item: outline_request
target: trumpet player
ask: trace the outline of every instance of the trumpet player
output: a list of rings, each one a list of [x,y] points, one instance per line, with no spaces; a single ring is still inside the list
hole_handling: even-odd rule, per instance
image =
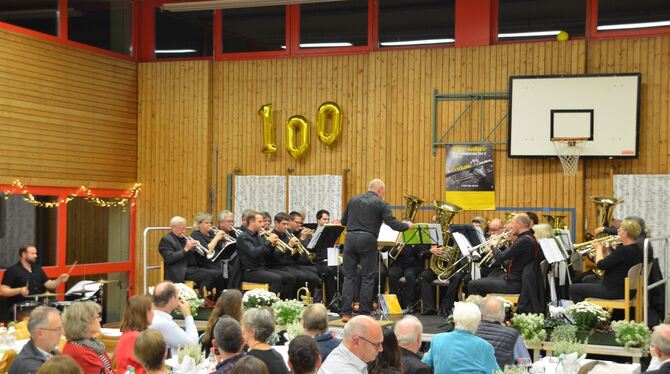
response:
[[[219,213],[217,218],[217,228],[230,238],[236,240],[241,231],[234,227],[234,215],[231,211],[225,210]],[[232,255],[236,252],[237,248],[236,242],[225,247],[224,252],[220,256],[224,261],[231,258]]]
[[[258,283],[268,283],[270,291],[277,293],[284,299],[291,299],[294,295],[293,291],[295,287],[296,278],[292,275],[283,271],[269,268],[266,262],[266,256],[270,255],[274,250],[270,242],[277,239],[276,234],[271,234],[267,240],[260,236],[259,233],[263,226],[263,216],[259,213],[250,213],[246,219],[246,225],[243,229],[237,240],[238,254],[243,270],[243,281]]]
[[[315,289],[320,282],[320,280],[315,271],[304,268],[298,264],[299,258],[301,257],[300,253],[295,250],[299,243],[298,237],[293,236],[289,236],[287,231],[289,222],[289,217],[286,213],[280,212],[275,215],[274,220],[274,228],[273,233],[276,237],[276,241],[281,241],[289,245],[287,246],[293,249],[294,253],[281,251],[276,249],[269,256],[268,261],[270,268],[291,274],[296,280],[296,285],[303,285],[307,282],[311,294],[313,295]]]
[[[624,283],[628,272],[631,267],[643,261],[643,251],[637,246],[636,241],[641,233],[641,228],[639,223],[631,219],[625,219],[621,224],[617,232],[620,240],[623,245],[618,247],[612,252],[605,246],[601,243],[594,243],[593,246],[596,254],[595,261],[597,268],[605,272],[602,278],[596,282],[590,283],[573,284],[570,288],[570,297],[575,302],[579,302],[588,297],[593,297],[605,299],[620,299],[624,297]]]
[[[198,258],[199,254],[196,254],[196,248],[199,244],[197,240],[187,238],[185,234],[186,228],[186,220],[182,217],[176,216],[171,219],[170,224],[171,231],[160,240],[158,247],[159,252],[163,259],[164,263],[165,280],[169,280],[176,283],[182,283],[186,280],[190,280],[196,283],[200,287],[205,287],[208,289],[218,288],[220,285],[220,271],[201,267]]]
[[[544,258],[539,245],[533,234],[531,227],[533,221],[529,218],[527,214],[516,214],[511,222],[511,230],[517,237],[513,244],[505,251],[501,251],[494,247],[493,249],[494,264],[501,264],[509,260],[506,270],[506,273],[498,274],[470,281],[467,286],[468,294],[476,294],[484,296],[490,293],[498,293],[511,294],[520,293],[521,289],[521,282],[523,270],[526,265],[534,261],[540,261]]]

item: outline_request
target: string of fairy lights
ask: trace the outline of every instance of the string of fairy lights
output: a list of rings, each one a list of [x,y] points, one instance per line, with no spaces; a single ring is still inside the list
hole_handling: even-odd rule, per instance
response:
[[[90,189],[83,185],[65,197],[54,201],[41,201],[36,199],[27,186],[24,185],[20,180],[15,179],[8,190],[2,191],[4,200],[7,200],[9,195],[22,194],[25,201],[37,207],[44,208],[56,208],[62,205],[67,204],[75,198],[83,198],[88,202],[102,208],[111,208],[118,207],[125,208],[134,206],[138,195],[141,190],[141,183],[135,183],[133,187],[123,193],[123,197],[117,198],[102,198],[98,196]]]

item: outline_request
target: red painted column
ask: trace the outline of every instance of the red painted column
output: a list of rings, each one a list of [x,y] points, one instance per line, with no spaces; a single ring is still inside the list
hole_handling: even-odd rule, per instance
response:
[[[495,30],[493,30],[494,21],[493,8],[493,2],[498,0],[456,0],[455,17],[455,47],[477,46],[490,45],[494,39]]]

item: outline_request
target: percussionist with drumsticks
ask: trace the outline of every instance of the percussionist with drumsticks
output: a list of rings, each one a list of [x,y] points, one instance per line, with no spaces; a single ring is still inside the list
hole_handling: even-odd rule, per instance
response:
[[[14,265],[10,267],[6,270],[0,286],[0,296],[8,298],[7,303],[10,310],[12,310],[14,304],[27,300],[32,295],[36,295],[43,294],[47,289],[53,291],[60,285],[69,279],[69,274],[65,273],[59,275],[57,278],[50,280],[47,276],[42,268],[37,262],[37,247],[30,243],[19,248],[19,261]]]

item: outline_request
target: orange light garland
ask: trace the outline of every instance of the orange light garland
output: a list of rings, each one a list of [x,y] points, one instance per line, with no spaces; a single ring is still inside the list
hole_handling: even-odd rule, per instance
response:
[[[37,207],[48,208],[55,208],[63,204],[67,204],[75,198],[79,197],[83,198],[88,202],[97,206],[105,208],[120,207],[124,208],[135,205],[135,201],[141,189],[141,183],[135,183],[132,188],[125,192],[121,198],[114,198],[106,200],[95,195],[93,191],[87,187],[82,185],[76,190],[65,197],[55,202],[44,202],[36,200],[34,196],[30,191],[19,179],[13,181],[10,189],[3,192],[3,197],[6,201],[8,199],[7,195],[18,194],[24,195],[24,200],[29,203]]]

